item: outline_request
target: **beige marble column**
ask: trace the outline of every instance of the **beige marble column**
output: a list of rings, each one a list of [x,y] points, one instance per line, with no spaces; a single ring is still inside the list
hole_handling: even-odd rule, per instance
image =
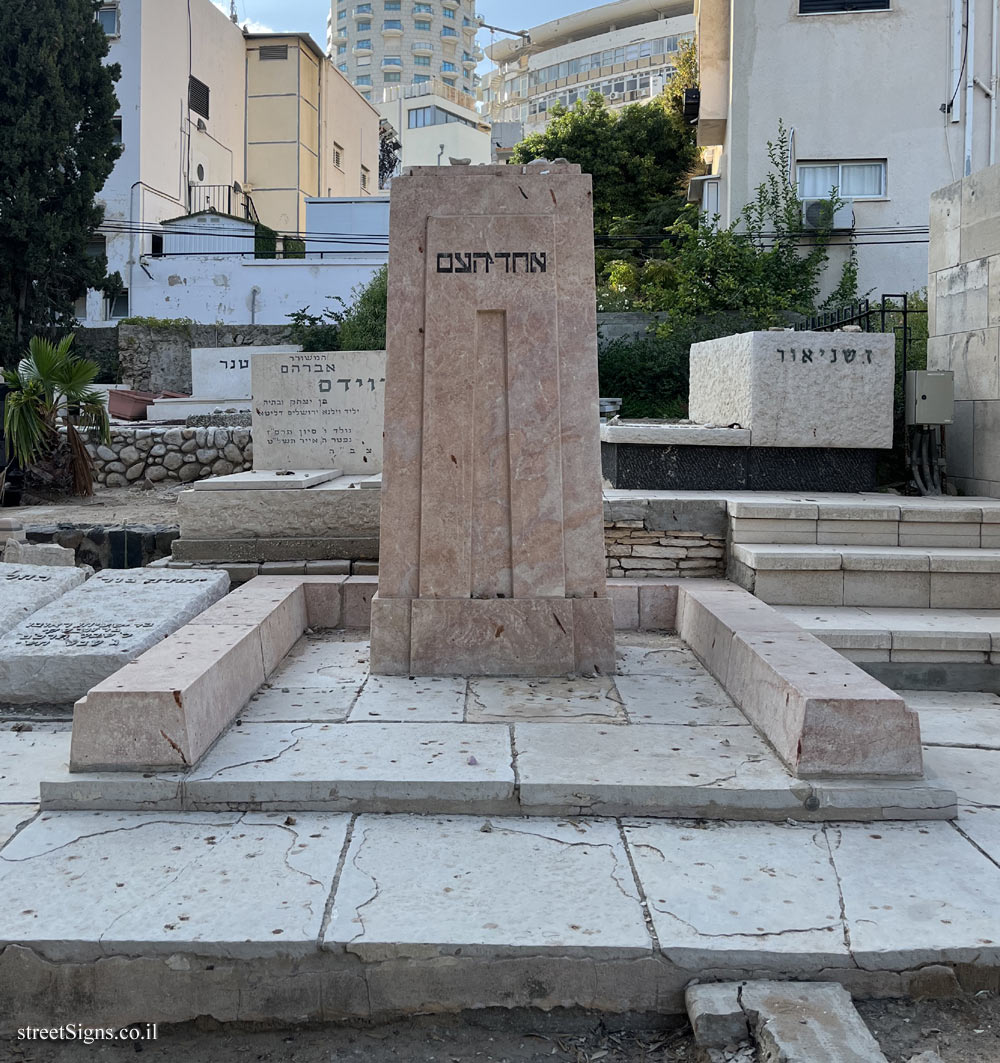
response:
[[[573,164],[413,168],[392,183],[383,484],[379,591],[372,603],[372,672],[379,674],[500,674],[555,675],[571,672],[611,672],[614,668],[612,612],[605,586],[599,436],[591,178]]]

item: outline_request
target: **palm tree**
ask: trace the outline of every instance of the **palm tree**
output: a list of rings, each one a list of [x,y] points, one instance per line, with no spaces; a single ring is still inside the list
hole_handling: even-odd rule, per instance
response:
[[[14,370],[3,370],[3,379],[10,389],[4,403],[3,428],[6,444],[5,464],[0,470],[0,490],[7,470],[15,459],[24,468],[52,455],[59,445],[59,427],[65,427],[70,450],[70,465],[74,494],[85,496],[93,495],[93,463],[79,430],[95,429],[104,443],[111,437],[105,395],[91,386],[100,369],[96,363],[70,353],[74,337],[71,333],[57,344],[36,336],[30,340],[27,354]]]

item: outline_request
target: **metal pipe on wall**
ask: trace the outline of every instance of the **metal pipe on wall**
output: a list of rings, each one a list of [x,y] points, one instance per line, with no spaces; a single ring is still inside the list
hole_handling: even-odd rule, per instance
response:
[[[990,89],[991,93],[990,102],[990,118],[988,134],[989,140],[989,165],[993,166],[996,161],[998,105],[998,91],[1000,91],[1000,0],[994,0],[994,4],[992,20],[992,44]]]
[[[966,78],[965,141],[964,164],[964,176],[972,174],[974,121],[975,83],[975,17],[977,0],[967,0],[966,58],[965,56]]]

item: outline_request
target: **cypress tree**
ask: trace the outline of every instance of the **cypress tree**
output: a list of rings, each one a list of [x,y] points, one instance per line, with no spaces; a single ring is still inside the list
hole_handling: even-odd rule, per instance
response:
[[[107,276],[107,259],[88,255],[88,245],[103,219],[104,209],[95,202],[119,155],[113,119],[119,108],[113,86],[120,76],[119,65],[103,65],[109,49],[107,36],[95,17],[100,0],[4,0],[0,5],[0,362],[11,366],[21,357],[32,334],[54,336],[72,324],[74,302],[89,288],[113,290],[121,278]]]

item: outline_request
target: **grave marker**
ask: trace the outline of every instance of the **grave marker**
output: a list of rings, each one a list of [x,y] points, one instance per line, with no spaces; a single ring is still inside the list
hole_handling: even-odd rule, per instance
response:
[[[23,704],[38,702],[60,704],[77,700],[93,686],[199,614],[227,593],[230,578],[224,571],[204,570],[137,569],[133,570],[104,570],[76,589],[38,610],[0,638],[0,702]]]
[[[381,471],[385,372],[385,352],[335,352],[321,353],[289,353],[278,355],[255,355],[252,361],[253,397],[252,419],[255,471],[340,469],[346,475],[374,474]]]
[[[372,672],[388,674],[558,674],[615,670],[610,599],[606,593],[600,463],[591,178],[573,164],[538,164],[528,166],[416,167],[394,181],[391,211],[385,452],[378,596],[372,602]]]
[[[0,636],[15,628],[35,612],[85,582],[86,576],[84,570],[41,566],[0,563]]]

